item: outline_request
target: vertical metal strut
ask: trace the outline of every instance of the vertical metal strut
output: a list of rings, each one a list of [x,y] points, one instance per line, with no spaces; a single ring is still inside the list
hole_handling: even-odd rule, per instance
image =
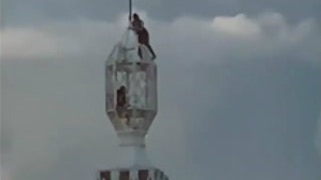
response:
[[[129,20],[131,23],[132,17],[132,0],[129,0]]]

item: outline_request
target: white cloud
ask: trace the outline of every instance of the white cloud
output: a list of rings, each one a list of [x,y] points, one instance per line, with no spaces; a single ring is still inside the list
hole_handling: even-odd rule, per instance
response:
[[[229,35],[243,36],[247,36],[248,38],[252,36],[256,36],[260,35],[261,31],[260,27],[256,22],[252,21],[247,17],[243,14],[240,14],[234,17],[218,17],[214,18],[213,22],[213,26],[215,30],[221,31],[222,33],[226,33]]]
[[[187,49],[193,49],[197,48],[198,53],[192,54],[206,54],[210,53],[214,59],[222,59],[228,54],[232,54],[235,56],[263,56],[270,53],[280,52],[305,44],[310,51],[305,55],[307,56],[321,53],[316,49],[321,48],[321,44],[317,40],[320,34],[317,30],[317,26],[314,21],[310,20],[303,21],[296,25],[289,25],[281,15],[277,13],[263,13],[256,18],[252,18],[242,14],[237,15],[233,17],[222,17],[218,16],[211,20],[197,19],[190,17],[180,17],[171,22],[160,22],[149,18],[145,12],[138,11],[146,23],[150,30],[152,44],[156,46],[156,50],[160,49],[179,54]],[[89,54],[106,54],[108,49],[118,40],[124,30],[127,23],[127,15],[124,14],[116,18],[115,22],[91,21],[82,19],[76,22],[64,23],[48,23],[39,27],[27,28],[6,28],[1,31],[3,39],[2,56],[12,58],[37,58],[67,56],[80,56],[84,53]],[[196,61],[201,61],[204,59],[196,58],[190,58]],[[181,61],[179,57],[173,61]],[[309,41],[315,39],[315,43]]]
[[[57,51],[58,46],[52,37],[48,36],[48,34],[42,32],[36,29],[30,28],[26,28],[22,29],[5,29],[1,32],[2,40],[2,57],[16,57],[20,58],[27,57],[36,57],[46,55],[51,55],[56,54],[56,49]]]

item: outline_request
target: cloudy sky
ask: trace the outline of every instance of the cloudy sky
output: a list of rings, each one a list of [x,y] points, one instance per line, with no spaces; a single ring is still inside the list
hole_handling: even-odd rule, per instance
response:
[[[141,14],[151,35],[151,42],[158,56],[159,80],[159,112],[147,138],[148,154],[154,164],[162,169],[174,180],[216,179],[221,180],[321,180],[321,16],[320,12],[321,0],[269,0],[195,0],[135,0],[135,10]],[[118,41],[126,27],[127,0],[54,0],[2,0],[1,9],[1,177],[5,180],[93,180],[97,169],[108,168],[115,162],[117,154],[117,138],[104,112],[104,63],[113,45]]]

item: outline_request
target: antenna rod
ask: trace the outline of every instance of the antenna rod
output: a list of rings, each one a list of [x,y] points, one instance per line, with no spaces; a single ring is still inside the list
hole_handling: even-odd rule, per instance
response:
[[[132,0],[129,0],[129,20],[131,23],[132,15]]]

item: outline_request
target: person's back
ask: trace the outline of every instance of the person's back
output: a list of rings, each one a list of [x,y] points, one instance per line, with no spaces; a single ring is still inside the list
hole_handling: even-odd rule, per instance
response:
[[[140,17],[136,17],[132,22],[132,28],[138,33],[144,29],[144,25],[143,21],[138,18]]]

